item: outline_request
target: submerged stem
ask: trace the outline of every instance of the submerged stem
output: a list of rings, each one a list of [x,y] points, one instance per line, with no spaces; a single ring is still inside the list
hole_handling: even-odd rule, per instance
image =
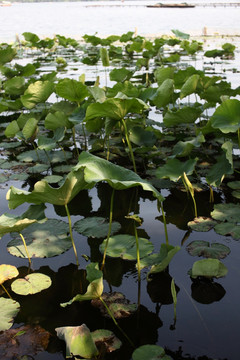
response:
[[[70,215],[69,210],[67,204],[65,204],[65,207],[68,219],[69,227],[69,231],[72,244],[76,260],[77,266],[79,266],[79,262],[77,254],[77,252],[75,244],[73,237],[72,230],[72,224]]]
[[[131,144],[128,134],[128,132],[125,120],[123,119],[121,120],[124,127],[125,135],[128,146],[130,153],[133,165],[134,171],[136,173],[137,173],[135,160]]]
[[[72,131],[72,133],[74,145],[77,153],[77,156],[79,156],[79,152],[77,147],[75,133],[75,129],[73,126]]]
[[[30,267],[31,265],[31,261],[27,247],[25,240],[22,234],[20,232],[19,234],[22,240],[28,259]]]
[[[2,283],[1,285],[3,289],[11,300],[13,300],[11,296],[7,290]]]
[[[159,201],[162,213],[164,225],[164,229],[165,233],[166,244],[169,245],[168,235],[167,228],[166,219],[163,207],[163,203]]]
[[[102,263],[101,268],[101,270],[103,270],[105,263],[107,249],[109,240],[111,233],[112,222],[113,212],[113,203],[114,199],[115,189],[113,189],[111,197],[110,208],[109,221],[109,225],[107,238],[106,245],[104,251]]]
[[[106,309],[109,315],[112,319],[114,323],[124,336],[128,341],[133,348],[135,348],[134,344],[133,343],[126,333],[124,331],[119,325],[115,318],[114,317],[114,316],[106,303],[101,296],[99,298],[102,303]]]

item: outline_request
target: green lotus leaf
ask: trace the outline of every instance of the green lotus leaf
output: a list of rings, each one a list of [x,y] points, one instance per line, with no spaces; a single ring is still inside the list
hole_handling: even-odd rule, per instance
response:
[[[137,98],[130,98],[124,95],[124,96],[119,97],[121,93],[118,93],[117,97],[108,99],[101,103],[94,103],[89,105],[86,112],[86,116],[85,121],[89,121],[96,118],[102,117],[106,118],[107,117],[117,121],[122,120],[130,112],[136,113],[140,113],[149,107],[141,100]]]
[[[223,133],[227,133],[236,132],[240,127],[240,101],[236,99],[229,99],[225,101],[216,109],[216,110],[210,119],[211,126],[214,128],[220,129]]]
[[[240,212],[240,204],[226,203],[224,204],[216,204],[214,205],[214,209],[211,213],[211,215],[215,220],[220,221],[225,221],[233,223],[237,223],[239,222]]]
[[[205,241],[199,241],[195,240],[187,245],[186,249],[190,255],[195,256],[202,256],[208,258],[218,259],[222,259],[226,257],[230,252],[230,251],[229,247],[219,243],[214,243],[210,244],[209,242]]]
[[[206,180],[209,185],[212,185],[218,187],[224,179],[225,175],[233,173],[233,169],[232,165],[228,160],[225,153],[221,153],[223,154],[218,157],[217,156],[216,163],[212,165],[206,177]]]
[[[155,253],[144,258],[140,260],[140,267],[141,269],[145,267],[151,266],[150,272],[148,274],[148,279],[150,274],[154,273],[158,273],[164,271],[169,264],[176,253],[180,250],[180,246],[174,246],[163,244],[161,244],[160,252],[159,253]]]
[[[106,67],[110,65],[109,60],[109,55],[108,51],[105,47],[101,47],[100,50],[100,56],[102,63],[102,65]]]
[[[82,324],[81,326],[71,327],[73,326],[60,327],[55,329],[58,337],[66,342],[66,358],[72,358],[72,356],[80,356],[86,359],[90,359],[94,358],[98,355],[98,351],[90,331],[86,325]]]
[[[203,217],[200,217],[202,216],[196,218],[192,221],[188,222],[188,224],[187,224],[192,230],[202,232],[206,232],[212,229],[217,223],[216,221],[211,218]]]
[[[44,135],[38,137],[38,149],[48,151],[50,151],[56,148],[57,142],[59,142],[63,140],[65,135],[65,128],[61,127],[63,128],[57,128],[54,132],[54,136],[49,138]]]
[[[33,166],[28,168],[28,170],[27,170],[29,174],[40,174],[47,171],[49,169],[49,165],[45,164],[39,164],[41,163],[37,164]]]
[[[224,264],[222,263],[217,259],[213,259],[207,258],[209,259],[204,259],[194,262],[192,269],[190,271],[190,275],[192,278],[196,278],[200,276],[208,278],[214,278],[212,277],[219,278],[224,276],[227,274],[228,270]]]
[[[165,354],[165,352],[163,348],[159,346],[155,345],[143,345],[133,351],[132,358],[134,360],[147,360],[145,359],[152,360],[171,360],[172,358]]]
[[[13,322],[13,318],[16,316],[20,309],[20,304],[17,302],[11,299],[0,297],[0,331],[4,331],[7,330],[12,327]]]
[[[17,174],[12,174],[9,176],[9,180],[13,180],[24,181],[28,179],[29,175],[25,173],[15,173]]]
[[[4,65],[5,63],[9,62],[15,57],[17,53],[16,49],[15,49],[9,45],[4,49],[0,49],[0,66]]]
[[[19,295],[30,295],[38,293],[50,287],[52,282],[50,277],[44,274],[38,273],[31,273],[33,274],[26,275],[25,278],[20,278],[11,283],[11,287],[12,291]]]
[[[133,72],[123,67],[124,68],[116,69],[116,68],[112,70],[109,74],[110,80],[112,81],[121,82],[125,82],[126,80],[130,80],[133,74]]]
[[[170,102],[171,104],[173,100],[174,88],[174,83],[173,79],[166,79],[160,86],[157,90],[152,100],[154,105],[159,108],[167,106]]]
[[[182,124],[186,124],[193,123],[197,120],[202,112],[201,108],[197,108],[189,107],[186,106],[176,111],[174,111],[168,110],[166,114],[163,119],[164,124],[166,127],[177,126],[182,126]]]
[[[6,137],[11,138],[16,136],[16,135],[20,130],[20,129],[16,120],[14,120],[8,124],[6,128],[4,133]]]
[[[73,125],[68,119],[68,116],[62,111],[57,111],[54,113],[49,113],[45,119],[45,127],[46,129],[55,130],[59,128],[65,128],[70,129],[74,126]]]
[[[173,155],[180,157],[185,157],[189,155],[193,149],[193,148],[197,147],[197,148],[201,146],[201,144],[205,142],[205,139],[201,132],[200,134],[199,132],[198,136],[191,140],[185,141],[180,141],[174,146],[173,151]]]
[[[65,79],[59,81],[57,85],[56,86],[56,93],[63,98],[73,102],[81,103],[89,94],[87,86],[82,83],[82,82],[72,79],[65,78]]]
[[[171,30],[175,36],[181,39],[186,39],[187,41],[190,37],[190,35],[186,33],[180,31],[176,29],[173,29]]]
[[[25,81],[24,77],[16,76],[6,81],[3,86],[6,93],[12,95],[20,95],[24,92],[25,88],[24,89]]]
[[[49,161],[46,154],[43,150],[36,150],[38,151],[33,150],[29,150],[21,153],[17,156],[17,158],[19,161],[28,162],[32,162],[39,163],[39,161],[43,162],[44,163],[48,163],[49,165]]]
[[[173,67],[158,67],[154,73],[154,75],[159,86],[161,86],[163,82],[167,79],[173,79],[175,68]]]
[[[191,94],[196,92],[197,87],[200,76],[197,74],[193,74],[195,75],[190,76],[183,85],[180,92],[180,99],[182,99],[187,96]]]
[[[104,90],[105,89],[103,89],[98,86],[92,86],[94,87],[89,87],[88,89],[91,94],[96,102],[100,102],[101,103],[105,101],[106,99],[106,94]],[[76,110],[80,111],[81,107],[79,110],[79,108]]]
[[[92,338],[95,343],[96,344],[100,344],[100,345],[104,344],[104,348],[106,349],[107,353],[110,353],[114,351],[119,349],[121,347],[122,343],[114,334],[113,332],[105,329],[99,329],[92,332],[91,331]]]
[[[52,182],[52,184],[55,183],[59,183],[62,179],[63,181],[63,177],[58,175],[48,175],[50,176],[45,176],[43,180],[46,181],[51,184]]]
[[[125,80],[127,81],[121,82],[116,83],[113,87],[107,89],[107,96],[110,98],[112,98],[116,96],[119,92],[122,93],[131,98],[139,98],[140,93],[140,89],[135,86],[129,81]],[[144,101],[145,101],[142,97],[140,98]]]
[[[230,187],[232,189],[236,190],[240,190],[240,181],[232,181],[227,183],[228,187]]]
[[[126,189],[137,186],[141,186],[145,191],[151,191],[154,196],[161,201],[165,200],[161,195],[151,184],[144,180],[140,178],[137,174],[130,170],[129,170],[98,157],[86,152],[82,152],[79,157],[78,163],[73,169],[77,169],[85,167],[84,172],[84,180],[92,187],[97,183],[101,181],[107,181],[110,186],[117,190],[121,190]]]
[[[29,226],[29,227],[22,231],[22,235],[24,236],[30,257],[36,257],[40,258],[51,257],[59,255],[70,249],[72,246],[70,238],[67,234],[69,230],[68,224],[62,221],[55,219],[48,219],[45,223],[39,224],[33,224]],[[24,246],[19,236],[12,234],[13,239],[8,243],[7,248],[10,253],[15,256],[26,258],[27,256]]]
[[[234,223],[227,221],[229,222],[217,224],[214,229],[218,234],[226,236],[228,235],[232,236],[233,239],[238,240],[240,239],[240,227],[238,224]]]
[[[38,120],[34,118],[29,118],[31,119],[28,119],[24,126],[22,130],[22,133],[25,139],[28,140],[34,136],[35,135],[36,137],[37,130]]]
[[[155,143],[157,138],[154,132],[149,130],[146,130],[139,126],[132,127],[129,133],[129,137],[131,142],[139,146],[153,146]]]
[[[111,257],[119,257],[125,260],[136,260],[137,258],[136,241],[135,236],[130,235],[126,234],[119,234],[121,235],[116,235],[109,238],[107,250],[106,254]],[[139,238],[139,247],[140,257],[144,257],[152,252],[154,247],[152,243],[148,240],[144,238]],[[103,253],[105,248],[107,240],[106,238],[100,246],[100,249]]]
[[[7,233],[18,232],[18,233],[30,225],[37,222],[38,220],[42,220],[45,218],[44,211],[45,207],[43,204],[39,204],[41,205],[30,206],[28,210],[23,215],[19,216],[11,214],[6,213],[0,216],[0,237]],[[36,218],[33,217],[36,216]]]
[[[7,280],[11,279],[18,276],[19,273],[17,268],[14,266],[5,264],[1,264],[0,267],[0,284],[2,284]]]
[[[85,236],[96,238],[101,238],[106,237],[108,233],[109,225],[105,218],[101,217],[87,217],[89,218],[82,219],[78,221],[74,224],[74,229],[79,233]],[[121,227],[121,225],[117,222],[112,222],[111,234],[113,235],[114,233],[118,232]]]
[[[193,173],[195,166],[197,162],[197,159],[190,159],[184,162],[182,162],[179,160],[174,158],[174,159],[167,160],[166,164],[156,169],[156,177],[159,178],[168,178],[173,181],[178,181],[185,172],[186,175],[190,175]]]
[[[84,168],[81,167],[77,168],[73,168],[66,178],[62,186],[58,188],[54,188],[49,185],[48,182],[43,180],[36,183],[32,192],[21,190],[11,186],[6,196],[8,203],[10,209],[13,209],[22,204],[26,202],[31,203],[38,204],[45,203],[50,203],[54,205],[65,205],[69,203],[78,193],[81,189],[87,188],[87,184],[84,180]]]
[[[40,42],[40,39],[35,33],[29,32],[24,32],[22,35],[24,36],[25,40],[33,44],[36,44],[39,40]]]
[[[54,90],[54,84],[50,81],[36,81],[36,82],[29,85],[27,89],[21,97],[21,101],[24,106],[29,109],[31,109],[36,106],[36,104],[43,102],[47,100]]]
[[[67,305],[71,305],[73,302],[78,301],[83,301],[97,299],[102,295],[103,291],[103,276],[102,272],[98,268],[98,264],[96,263],[92,263],[86,266],[88,280],[90,281],[90,284],[88,285],[86,293],[82,295],[80,294],[76,295],[73,299],[68,302],[60,304],[62,307],[66,307]]]

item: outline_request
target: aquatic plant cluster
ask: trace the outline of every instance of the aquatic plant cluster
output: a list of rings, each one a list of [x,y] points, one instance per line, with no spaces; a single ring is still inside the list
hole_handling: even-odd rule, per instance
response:
[[[193,262],[189,274],[194,284],[204,283],[210,290],[219,286],[213,279],[227,276],[228,269],[221,260],[230,254],[230,248],[222,243],[197,240],[187,243],[189,234],[194,231],[204,232],[213,229],[218,234],[240,239],[239,215],[240,211],[239,149],[240,141],[240,87],[233,88],[231,82],[226,81],[225,74],[215,74],[195,66],[198,59],[211,59],[213,65],[234,59],[235,45],[224,43],[221,48],[204,51],[202,43],[177,30],[173,30],[174,36],[157,38],[150,40],[131,32],[118,36],[113,35],[103,39],[95,35],[84,35],[84,43],[58,35],[51,39],[41,39],[35,34],[25,32],[23,41],[18,40],[13,45],[0,43],[0,70],[1,168],[0,183],[19,181],[29,190],[12,186],[7,189],[6,198],[10,210],[29,202],[29,207],[23,214],[5,213],[0,216],[0,236],[12,234],[6,248],[10,254],[28,261],[29,269],[23,271],[10,264],[0,264],[0,282],[2,289],[0,300],[0,354],[6,358],[27,359],[46,349],[54,337],[65,341],[64,354],[65,358],[104,359],[130,358],[134,360],[147,359],[173,359],[172,354],[162,347],[142,341],[137,330],[133,336],[122,319],[134,318],[136,327],[141,316],[141,284],[144,271],[151,299],[157,295],[150,290],[153,283],[169,295],[166,303],[173,304],[174,329],[177,323],[177,297],[179,289],[169,272],[169,265],[182,250],[204,259]],[[22,328],[10,329],[26,297],[56,289],[56,280],[49,275],[34,270],[34,258],[54,258],[72,250],[77,264],[72,274],[77,274],[77,287],[67,292],[58,305],[65,317],[73,303],[88,303],[87,307],[73,308],[105,318],[105,328],[91,331],[95,326],[85,315],[86,323],[78,323],[76,317],[65,327],[66,319],[59,318],[52,332],[27,322]],[[167,191],[178,192],[184,197],[188,213],[188,220],[183,227],[187,232],[180,245],[172,246],[168,231]],[[133,264],[132,273],[137,273],[138,294],[136,303],[131,303],[122,293],[111,291],[112,261]],[[141,227],[145,220],[139,216],[139,198],[149,198],[158,211],[164,235],[157,249]],[[90,210],[88,191],[96,188],[102,200],[102,216]],[[87,237],[93,249],[91,257],[80,253],[74,233]],[[57,215],[67,217],[68,222],[55,218],[46,218],[45,211],[48,204],[53,205]],[[26,343],[30,337],[35,336],[41,342],[26,353]],[[17,339],[11,351],[2,345],[9,339]],[[221,201],[218,194],[230,193],[231,201]],[[208,197],[203,207],[198,201],[203,194]],[[116,203],[123,200],[125,205],[122,210]],[[73,215],[83,216],[73,223]],[[106,283],[111,287],[106,293]],[[161,303],[159,299],[152,302]]]

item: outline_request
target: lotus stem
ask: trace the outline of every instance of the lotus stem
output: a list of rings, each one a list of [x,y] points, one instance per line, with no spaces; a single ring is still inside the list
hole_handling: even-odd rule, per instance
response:
[[[72,244],[76,260],[77,266],[79,266],[79,262],[77,254],[77,252],[75,244],[73,237],[72,230],[72,225],[71,218],[67,204],[65,204],[65,207],[68,219],[69,227],[69,231]]]
[[[22,234],[20,232],[19,234],[22,240],[28,259],[30,267],[31,265],[31,261],[27,247],[25,240]]]
[[[238,128],[238,143],[240,149],[240,128]]]
[[[2,283],[1,285],[3,289],[11,300],[13,300],[11,296],[7,290]]]
[[[139,244],[139,240],[137,232],[137,229],[135,221],[134,222],[134,230],[136,242],[136,245],[137,261],[138,279],[138,309],[140,305],[141,287],[141,277],[140,260],[140,255]]]
[[[134,171],[136,173],[137,173],[135,160],[131,144],[128,134],[128,132],[125,120],[123,119],[122,118],[122,123],[124,127],[125,135],[128,146],[130,153],[133,165]]]
[[[65,150],[64,150],[63,146],[62,146],[59,144],[60,147],[63,152],[66,163],[67,164],[68,163]]]
[[[112,224],[113,210],[113,205],[115,190],[113,187],[111,198],[110,207],[109,222],[109,226],[108,230],[107,239],[104,251],[102,263],[101,268],[102,271],[103,269],[105,264],[106,256],[107,249],[109,240],[111,233]]]
[[[106,303],[101,296],[99,298],[102,303],[106,309],[109,315],[112,319],[114,323],[120,331],[128,341],[133,348],[135,348],[135,346],[131,340],[121,327],[120,327],[118,323],[114,317],[114,316]]]
[[[210,194],[209,202],[212,203],[214,203],[214,193],[212,188],[210,184],[209,186]]]
[[[72,131],[72,133],[74,145],[77,153],[77,156],[79,156],[79,152],[77,147],[75,133],[75,129],[73,126]]]
[[[176,323],[176,317],[177,317],[176,313],[177,297],[176,289],[174,281],[174,278],[172,278],[171,285],[171,292],[173,300],[174,306],[174,323]]]
[[[159,205],[160,203],[160,206],[163,218],[164,228],[165,234],[166,244],[169,245],[169,242],[167,228],[166,219],[163,207],[163,203],[159,201],[158,204]]]

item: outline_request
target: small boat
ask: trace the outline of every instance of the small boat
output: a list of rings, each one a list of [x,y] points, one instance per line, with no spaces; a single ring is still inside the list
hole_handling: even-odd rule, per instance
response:
[[[13,4],[11,2],[7,1],[1,1],[0,4],[0,6],[10,6]]]
[[[154,5],[147,5],[147,7],[152,8],[194,8],[195,6],[196,5],[185,3],[170,3],[166,4],[160,3],[158,3]]]

